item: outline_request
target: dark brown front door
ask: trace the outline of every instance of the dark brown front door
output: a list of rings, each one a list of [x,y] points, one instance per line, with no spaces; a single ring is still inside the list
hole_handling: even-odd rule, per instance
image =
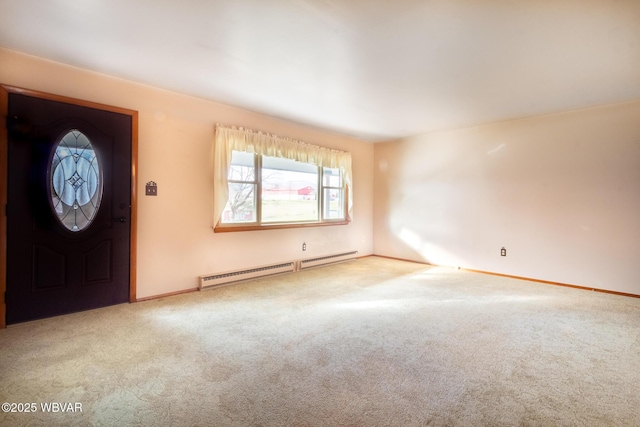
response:
[[[6,320],[9,324],[101,307],[129,301],[130,271],[132,119],[129,115],[14,93],[9,93],[7,125],[8,139],[7,254]]]

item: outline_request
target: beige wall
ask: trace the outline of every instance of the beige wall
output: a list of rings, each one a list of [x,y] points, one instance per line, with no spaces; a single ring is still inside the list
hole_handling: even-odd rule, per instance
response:
[[[377,145],[375,150],[374,253],[444,265],[456,266],[629,293],[640,294],[640,101],[552,115],[497,123],[484,126],[423,135]],[[507,257],[500,257],[500,248],[507,248]]]
[[[138,271],[138,298],[196,287],[198,275],[356,249],[362,255],[377,254],[631,293],[640,294],[640,103],[636,102],[430,134],[374,145],[247,111],[146,86],[0,49],[0,82],[139,111],[139,195],[148,180],[158,182],[159,197],[139,196]],[[353,152],[355,196],[354,221],[346,226],[215,234],[211,230],[211,176],[210,159],[213,128],[216,122],[253,128]],[[506,246],[508,257],[500,257],[499,249]],[[307,242],[308,252],[301,252],[302,241]]]
[[[138,260],[138,298],[167,293],[196,287],[198,275],[303,258],[357,249],[360,255],[372,254],[373,146],[358,140],[309,128],[240,109],[102,75],[6,50],[0,49],[0,83],[131,109],[139,111]],[[352,224],[342,226],[213,234],[211,227],[212,182],[210,162],[214,123],[242,126],[306,141],[318,145],[350,151],[353,157],[354,208]],[[144,197],[144,184],[154,180],[158,185],[158,197]],[[301,252],[302,242],[307,243],[307,252]]]

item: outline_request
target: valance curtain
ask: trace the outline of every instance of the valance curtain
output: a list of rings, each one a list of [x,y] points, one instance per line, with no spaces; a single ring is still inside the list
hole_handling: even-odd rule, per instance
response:
[[[300,141],[247,129],[216,125],[215,131],[214,148],[214,226],[218,224],[225,206],[228,200],[228,174],[231,163],[232,151],[248,152],[266,156],[284,158],[330,168],[341,168],[348,191],[348,212],[352,212],[352,186],[351,153],[313,145]]]

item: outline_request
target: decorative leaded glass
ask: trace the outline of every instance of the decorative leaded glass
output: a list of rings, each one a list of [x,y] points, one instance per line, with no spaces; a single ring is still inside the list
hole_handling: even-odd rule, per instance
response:
[[[71,130],[64,135],[56,147],[51,166],[49,178],[51,189],[51,203],[56,216],[64,227],[73,232],[81,231],[89,226],[97,213],[102,197],[102,180],[101,169],[96,154],[90,141],[80,130]]]

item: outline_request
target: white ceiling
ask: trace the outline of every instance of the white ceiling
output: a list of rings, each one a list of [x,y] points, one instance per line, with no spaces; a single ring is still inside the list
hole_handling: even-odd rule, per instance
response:
[[[379,141],[420,133],[617,102],[640,98],[640,0],[0,0],[0,46],[139,82],[229,104],[372,141]]]

